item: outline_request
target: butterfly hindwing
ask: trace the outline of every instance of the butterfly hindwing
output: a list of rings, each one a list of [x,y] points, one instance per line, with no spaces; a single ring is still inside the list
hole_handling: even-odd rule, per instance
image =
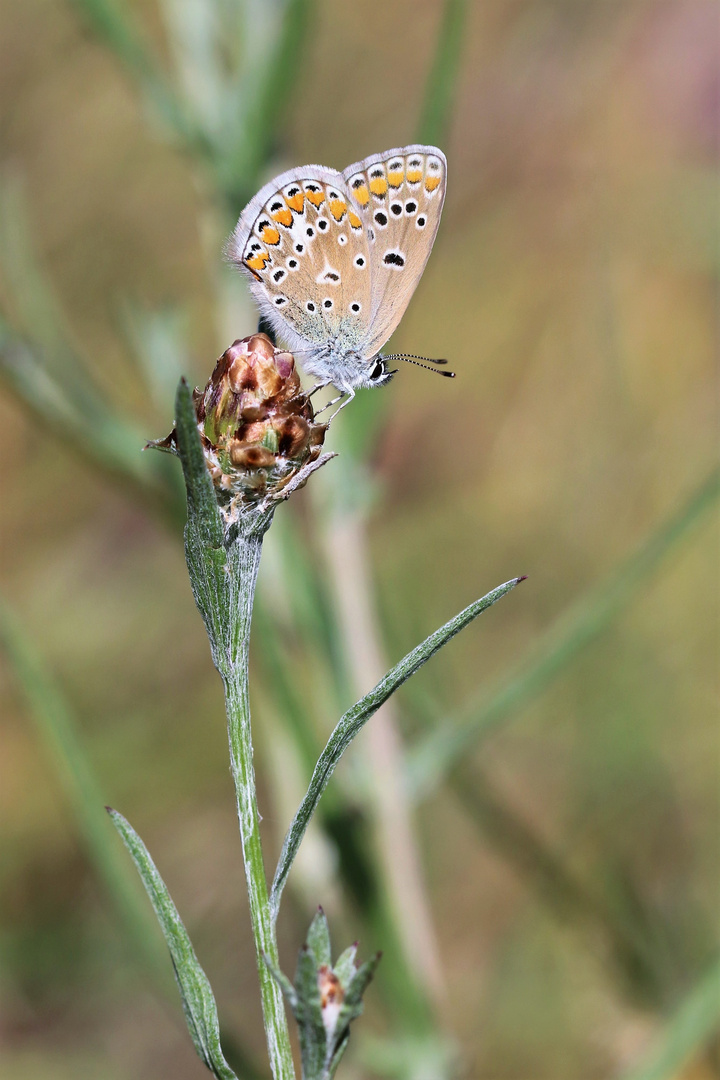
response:
[[[382,348],[400,322],[425,267],[438,229],[445,196],[447,167],[444,155],[434,146],[412,145],[373,156],[347,168],[343,173],[349,193],[367,229],[370,251],[372,306],[367,338],[363,343],[363,351],[369,358]]]

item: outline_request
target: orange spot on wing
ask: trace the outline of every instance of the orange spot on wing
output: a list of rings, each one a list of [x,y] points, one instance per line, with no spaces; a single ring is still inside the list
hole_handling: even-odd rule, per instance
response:
[[[299,214],[303,213],[304,201],[304,195],[301,190],[294,195],[290,196],[285,196],[285,200],[288,206]],[[310,193],[308,193],[308,197],[310,197]]]
[[[435,190],[439,186],[441,181],[439,177],[428,176],[425,180],[425,189],[430,192]]]
[[[246,265],[252,270],[264,270],[266,265],[270,259],[268,252],[260,252],[251,256],[245,260]]]
[[[337,199],[331,199],[329,202],[329,209],[334,219],[339,222],[342,220],[347,210],[347,205],[343,200]]]
[[[397,188],[401,186],[404,178],[404,170],[388,171],[388,182],[391,188]]]
[[[364,184],[353,189],[353,193],[355,198],[361,206],[365,207],[369,203],[370,195],[367,186]]]
[[[271,215],[273,220],[286,227],[291,226],[293,218],[292,211],[288,208],[284,208],[279,211]]]
[[[383,196],[387,191],[388,185],[387,181],[384,177],[381,177],[370,180],[370,191],[377,196]]]
[[[278,230],[271,226],[267,226],[262,229],[261,236],[263,242],[271,246],[277,245],[280,240],[280,234]]]
[[[362,228],[362,223],[360,218],[351,210],[348,215],[350,224],[352,228],[357,230]]]
[[[422,171],[418,169],[409,169],[407,173],[407,179],[409,183],[416,183],[422,179]]]
[[[325,193],[321,190],[313,192],[311,191],[306,192],[307,199],[317,208],[325,201]]]

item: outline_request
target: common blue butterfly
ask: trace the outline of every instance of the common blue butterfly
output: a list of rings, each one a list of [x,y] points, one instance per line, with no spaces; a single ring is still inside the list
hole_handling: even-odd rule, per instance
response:
[[[438,229],[446,190],[446,157],[436,146],[412,145],[375,154],[339,172],[319,165],[302,166],[283,173],[264,186],[245,208],[227,245],[227,257],[249,276],[251,290],[264,317],[299,357],[306,371],[318,379],[318,387],[333,384],[348,402],[357,389],[387,383],[395,372],[388,369],[388,360],[414,358],[409,354],[384,356],[380,351],[401,320],[424,269]]]

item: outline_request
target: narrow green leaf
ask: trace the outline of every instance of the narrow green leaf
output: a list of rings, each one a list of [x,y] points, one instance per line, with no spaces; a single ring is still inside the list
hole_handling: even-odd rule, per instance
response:
[[[667,1025],[664,1034],[646,1059],[638,1066],[623,1074],[623,1080],[676,1080],[683,1068],[691,1062],[720,1031],[720,959],[687,996]]]
[[[295,1014],[298,1027],[302,1059],[302,1072],[304,1080],[322,1080],[324,1066],[327,1053],[327,1034],[323,1021],[317,968],[313,954],[308,945],[304,945],[299,952],[295,981],[298,1005]]]
[[[352,1012],[352,1020],[360,1014],[363,995],[374,975],[376,969],[382,957],[382,953],[378,952],[359,967],[348,989],[345,999],[345,1007]]]
[[[291,867],[311,818],[341,756],[364,725],[397,688],[407,680],[453,637],[484,611],[513,589],[524,578],[516,578],[498,587],[468,607],[431,635],[390,670],[373,689],[344,714],[336,726],[317,763],[307,792],[287,833],[276,871],[271,896],[271,906],[276,919],[282,892]]]
[[[328,921],[321,907],[314,918],[308,931],[306,943],[313,956],[316,967],[331,964],[331,947]]]
[[[478,739],[494,729],[524,703],[544,688],[598,634],[625,608],[640,586],[675,547],[714,506],[720,494],[720,469],[715,468],[691,496],[669,520],[652,533],[644,545],[615,572],[581,600],[546,633],[529,658],[511,672],[494,691],[470,702],[457,718],[437,727],[408,754],[408,782],[416,799],[424,798],[440,784],[445,776]]]
[[[333,968],[345,989],[355,976],[356,971],[355,960],[357,953],[358,945],[355,943],[350,946],[340,955],[335,963]]]
[[[108,812],[123,840],[137,868],[159,921],[169,949],[177,982],[180,990],[188,1028],[199,1056],[218,1080],[237,1080],[236,1075],[226,1062],[221,1049],[217,1008],[209,981],[198,961],[189,937],[166,887],[151,857],[142,841],[123,816],[109,807]]]
[[[228,572],[223,527],[211,478],[206,465],[199,433],[192,394],[186,381],[181,378],[176,395],[176,437],[187,493],[187,521],[185,529],[185,551],[194,598],[207,629],[214,663],[220,672],[226,669],[229,641],[229,624],[231,576]]]
[[[179,383],[176,395],[176,428],[178,448],[186,486],[188,502],[188,522],[202,533],[215,548],[223,548],[223,528],[211,478],[206,465],[197,424],[197,420],[192,393],[184,377]]]
[[[438,145],[446,137],[460,65],[459,58],[463,42],[468,5],[467,0],[446,0],[434,58],[427,79],[423,107],[418,129],[418,142]]]

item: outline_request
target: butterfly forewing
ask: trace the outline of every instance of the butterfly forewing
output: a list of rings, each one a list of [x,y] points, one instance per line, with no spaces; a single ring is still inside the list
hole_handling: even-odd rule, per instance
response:
[[[261,191],[243,213],[227,250],[231,259],[251,276],[251,288],[262,309],[282,336],[299,352],[332,345],[341,351],[354,349],[366,336],[371,313],[371,289],[367,234],[356,208],[348,198],[342,175],[311,165],[282,176]]]
[[[263,188],[244,210],[227,248],[228,257],[249,276],[251,289],[264,316],[300,357],[307,371],[346,390],[372,384],[372,360],[398,325],[426,264],[439,224],[446,187],[446,163],[443,153],[433,146],[412,145],[369,157],[340,173],[314,164],[285,172]]]
[[[350,195],[367,230],[370,253],[371,281],[371,313],[367,335],[362,344],[362,350],[369,358],[382,348],[400,322],[425,267],[438,229],[446,190],[446,159],[435,146],[414,145],[376,155],[346,169],[343,174]]]

